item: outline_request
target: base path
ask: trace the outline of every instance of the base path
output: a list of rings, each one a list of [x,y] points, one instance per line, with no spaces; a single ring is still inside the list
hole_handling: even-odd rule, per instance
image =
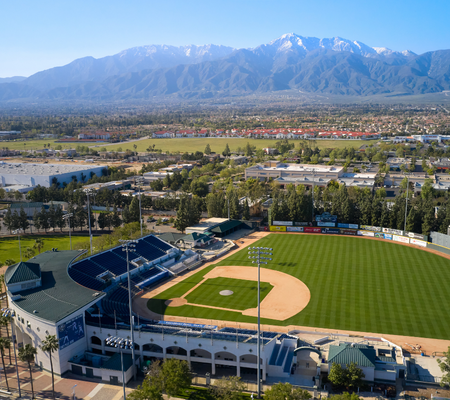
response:
[[[261,302],[261,317],[264,318],[283,321],[299,313],[306,307],[310,300],[311,296],[309,289],[302,281],[288,274],[279,271],[263,268],[261,268],[261,281],[270,283],[273,287],[272,289]],[[257,281],[257,268],[253,267],[239,266],[220,266],[215,268],[206,274],[204,278],[211,279],[221,277],[253,281]],[[257,308],[252,308],[242,312],[243,315],[257,317]]]

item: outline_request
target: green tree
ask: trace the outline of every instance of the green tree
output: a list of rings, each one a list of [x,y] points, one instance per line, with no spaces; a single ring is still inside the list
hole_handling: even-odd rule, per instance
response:
[[[113,228],[117,228],[121,226],[122,222],[118,213],[116,205],[114,205],[113,210],[111,217],[111,225]]]
[[[25,212],[23,207],[21,205],[19,216],[19,226],[25,233],[26,229],[28,229],[30,225],[28,221],[27,213]]]
[[[0,350],[2,361],[3,369],[5,376],[5,380],[8,393],[9,391],[9,386],[8,381],[7,372],[5,367],[4,354],[5,349],[10,349],[11,341],[7,338],[0,337]]]
[[[232,154],[231,153],[228,143],[227,143],[223,152],[222,153],[222,154],[224,157],[228,157]]]
[[[139,222],[140,215],[139,200],[138,196],[134,196],[130,204],[129,211],[129,222]]]
[[[346,383],[347,387],[353,390],[357,388],[362,386],[363,380],[365,376],[365,375],[361,368],[357,367],[356,361],[351,363],[346,365],[345,374]]]
[[[245,148],[245,154],[248,158],[249,157],[253,155],[253,151],[252,147],[248,141]]]
[[[281,382],[272,386],[270,389],[265,392],[264,397],[265,400],[306,400],[312,398],[311,394],[306,390],[299,388],[294,388],[291,384],[287,383],[281,383]]]
[[[204,153],[208,155],[211,154],[212,150],[211,152],[211,148],[209,144],[210,143],[208,143],[205,148]]]
[[[185,361],[178,360],[173,358],[168,358],[162,365],[162,371],[164,392],[170,397],[176,396],[179,392],[190,387],[191,383],[191,375],[188,363]]]
[[[32,394],[32,399],[34,399],[34,388],[33,384],[32,367],[32,363],[34,364],[36,353],[37,355],[37,349],[30,345],[31,344],[26,344],[25,346],[19,349],[19,358],[22,362],[26,362],[28,364],[30,375],[30,379]]]
[[[59,347],[59,343],[57,337],[56,339],[56,335],[47,335],[43,341],[42,342],[41,349],[49,355],[51,369],[52,379],[52,387],[53,399],[55,398],[54,377],[53,364],[52,357],[52,353],[57,351]]]
[[[8,266],[10,266],[16,264],[16,261],[13,259],[6,259],[5,261],[5,265]]]
[[[191,200],[186,196],[181,196],[179,205],[177,211],[176,219],[174,225],[174,227],[178,230],[182,232],[184,232],[187,227],[191,225],[189,223],[190,219],[188,206],[188,202]]]
[[[247,221],[250,220],[250,209],[249,207],[248,200],[246,197],[243,207],[242,218]]]
[[[328,375],[328,379],[334,386],[339,387],[344,387],[346,383],[345,373],[344,369],[341,365],[336,363],[332,363],[332,365]]]
[[[245,389],[245,384],[242,382],[240,377],[234,376],[228,376],[221,379],[217,379],[210,389],[212,395],[214,399],[221,400],[241,400],[242,393]]]

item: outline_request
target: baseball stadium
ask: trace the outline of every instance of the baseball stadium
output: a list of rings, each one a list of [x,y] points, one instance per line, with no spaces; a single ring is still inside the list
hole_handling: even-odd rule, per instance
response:
[[[236,374],[249,382],[255,382],[258,369],[257,349],[258,267],[250,257],[256,247],[271,253],[260,269],[261,323],[260,373],[264,384],[285,381],[307,388],[319,387],[332,362],[343,364],[356,360],[365,373],[365,380],[371,383],[395,383],[397,378],[418,382],[439,382],[439,376],[410,361],[412,356],[442,354],[450,344],[448,335],[450,319],[445,307],[450,301],[450,256],[426,245],[426,241],[408,237],[401,232],[371,232],[369,226],[362,229],[297,228],[291,233],[284,227],[270,227],[273,232],[254,231],[239,240],[231,241],[230,251],[218,253],[206,261],[191,249],[183,250],[153,235],[144,236],[128,247],[118,247],[90,256],[77,251],[51,251],[10,267],[5,276],[19,346],[29,343],[38,348],[36,363],[46,370],[51,366],[48,355],[39,350],[39,344],[49,333],[58,335],[61,344],[53,359],[56,374],[70,372],[112,383],[122,383],[122,367],[126,383],[135,374],[144,374],[153,360],[172,358],[186,360],[197,376],[219,377]],[[107,347],[111,337],[132,340],[134,346],[124,349]],[[124,362],[120,362],[120,351],[124,356]]]

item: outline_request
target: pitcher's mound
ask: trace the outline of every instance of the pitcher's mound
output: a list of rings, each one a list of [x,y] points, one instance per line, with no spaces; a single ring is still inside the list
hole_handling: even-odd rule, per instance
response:
[[[234,292],[230,290],[223,290],[219,292],[220,295],[225,296],[229,296],[233,294]]]
[[[165,304],[166,305],[169,307],[179,307],[184,305],[187,304],[187,300],[183,298],[174,298],[166,301]]]

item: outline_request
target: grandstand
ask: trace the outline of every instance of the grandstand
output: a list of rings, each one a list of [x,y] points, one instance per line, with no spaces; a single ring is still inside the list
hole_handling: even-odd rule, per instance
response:
[[[68,272],[70,277],[76,282],[81,285],[94,290],[101,290],[105,289],[107,280],[111,280],[115,281],[127,273],[127,254],[123,250],[121,246],[108,250],[75,263],[70,266]],[[150,235],[137,240],[136,247],[134,251],[128,253],[130,262],[129,267],[132,274],[135,285],[143,287],[154,283],[158,280],[167,276],[167,274],[157,275],[166,270],[160,266],[158,270],[152,266],[170,259],[175,256],[175,252],[171,253],[170,249],[177,249],[152,235]],[[139,259],[139,263],[133,261]]]

